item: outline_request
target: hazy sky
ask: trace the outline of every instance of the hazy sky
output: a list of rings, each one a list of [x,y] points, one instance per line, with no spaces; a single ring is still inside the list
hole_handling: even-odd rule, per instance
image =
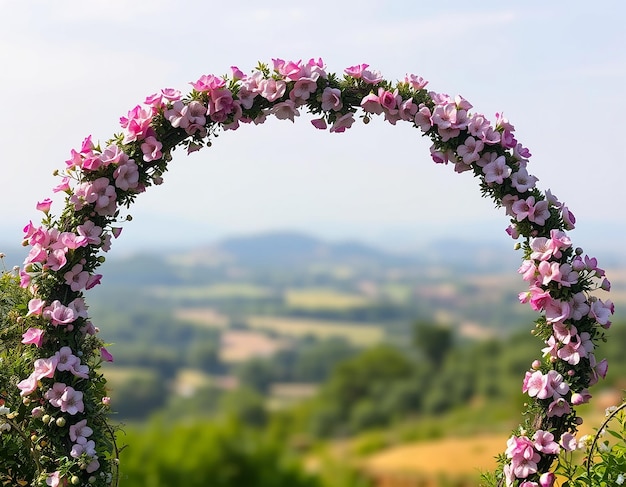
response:
[[[20,240],[22,224],[39,217],[34,208],[36,201],[52,195],[50,190],[58,181],[51,175],[89,133],[102,142],[119,130],[118,118],[159,88],[172,87],[187,91],[200,74],[225,74],[233,64],[248,72],[259,60],[323,58],[332,73],[358,63],[367,63],[391,80],[402,79],[407,72],[422,75],[434,91],[461,94],[490,119],[501,110],[517,128],[517,138],[533,152],[529,171],[538,176],[540,189],[549,188],[575,212],[581,232],[604,227],[597,240],[622,238],[626,216],[623,203],[625,166],[626,60],[625,1],[593,2],[398,1],[234,2],[139,0],[0,0],[0,92],[3,96],[0,124],[2,187],[0,194],[0,241]],[[164,185],[140,196],[132,212],[135,219],[124,231],[130,239],[191,242],[228,233],[293,227],[335,237],[399,238],[443,228],[450,233],[481,223],[500,232],[508,225],[505,215],[480,197],[477,180],[431,162],[425,142],[418,130],[377,120],[366,126],[357,123],[343,135],[314,130],[304,115],[293,124],[289,120],[246,127],[219,137],[212,147],[186,158],[182,152],[173,160]]]

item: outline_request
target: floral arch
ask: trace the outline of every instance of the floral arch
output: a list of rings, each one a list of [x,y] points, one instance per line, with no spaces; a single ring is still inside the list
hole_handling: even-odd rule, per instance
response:
[[[113,240],[120,235],[123,210],[151,185],[159,184],[177,146],[190,153],[209,145],[220,130],[235,130],[242,124],[261,124],[268,117],[294,121],[302,109],[316,116],[311,122],[316,129],[342,134],[359,118],[365,123],[379,114],[390,124],[409,123],[433,141],[429,153],[436,164],[448,164],[458,173],[468,172],[478,178],[481,194],[492,199],[511,219],[507,231],[523,255],[519,272],[529,286],[518,298],[540,314],[533,331],[544,347],[523,378],[522,389],[528,396],[526,418],[504,446],[497,477],[502,484],[526,487],[554,485],[553,463],[561,452],[573,450],[580,419],[574,408],[590,400],[589,387],[606,375],[607,363],[594,357],[595,344],[604,339],[604,330],[609,327],[614,304],[591,295],[594,290],[611,288],[596,260],[574,246],[566,232],[574,228],[575,219],[571,211],[549,191],[540,191],[527,167],[531,153],[516,140],[512,123],[498,113],[493,124],[461,96],[452,97],[426,89],[427,82],[415,74],[393,84],[365,64],[349,67],[340,75],[328,72],[321,59],[298,63],[274,59],[271,66],[260,64],[248,75],[233,66],[230,76],[205,75],[191,83],[192,91],[185,95],[173,88],[151,95],[120,119],[122,131],[102,146],[87,137],[57,174],[62,179],[52,191],[64,197],[64,208],[54,216],[52,199],[46,198],[36,205],[44,213],[41,225],[27,224],[23,241],[31,248],[20,274],[20,285],[30,293],[28,308],[19,318],[26,358],[32,365],[30,375],[17,381],[21,404],[0,406],[3,421],[19,431],[35,431],[30,438],[25,435],[38,476],[32,485],[117,485],[117,457],[114,435],[106,417],[109,409],[105,377],[99,371],[100,363],[111,359],[89,317],[83,292],[99,284],[102,276],[96,272]],[[41,442],[41,435],[52,427],[56,430]]]

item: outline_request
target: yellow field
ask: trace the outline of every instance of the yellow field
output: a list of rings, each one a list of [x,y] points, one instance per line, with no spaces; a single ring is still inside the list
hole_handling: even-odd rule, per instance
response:
[[[374,474],[417,474],[429,477],[436,477],[442,474],[464,476],[479,476],[481,472],[494,470],[497,465],[494,457],[505,449],[508,436],[491,434],[462,438],[449,438],[398,446],[387,449],[368,458],[364,466],[365,470]]]
[[[189,309],[185,308],[174,311],[174,317],[179,320],[206,327],[223,329],[227,327],[229,323],[229,318],[226,316],[221,314],[216,310],[212,308],[193,308]]]
[[[343,293],[335,290],[323,288],[307,288],[303,289],[288,290],[284,297],[286,305],[293,308],[312,310],[340,310],[366,306],[370,303],[366,297],[358,294]]]
[[[365,346],[380,343],[384,338],[385,335],[383,326],[373,325],[365,325],[357,323],[333,322],[329,321],[309,319],[303,319],[273,316],[251,316],[247,321],[249,326],[253,328],[272,331],[282,335],[298,337],[309,335],[313,335],[320,338],[337,337],[342,337],[354,345]]]

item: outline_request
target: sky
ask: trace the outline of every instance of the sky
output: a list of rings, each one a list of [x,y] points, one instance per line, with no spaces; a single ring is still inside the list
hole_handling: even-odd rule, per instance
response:
[[[119,131],[119,118],[148,95],[168,86],[188,92],[190,84],[204,74],[225,74],[233,64],[248,73],[260,61],[323,58],[329,72],[341,73],[345,67],[365,62],[391,80],[403,79],[410,72],[429,80],[428,89],[453,95],[461,94],[490,119],[500,111],[515,125],[517,138],[533,153],[528,171],[538,177],[541,190],[550,189],[576,214],[582,245],[599,247],[626,241],[623,199],[626,150],[623,140],[626,127],[626,35],[623,26],[626,4],[620,0],[598,2],[404,1],[229,2],[141,0],[0,0],[3,24],[0,34],[0,92],[3,96],[0,124],[0,180],[0,242],[20,242],[23,224],[40,219],[34,203],[52,195],[51,188],[59,182],[52,175],[88,134],[103,142]],[[315,130],[304,113],[296,122],[274,121],[221,135],[210,148],[186,157],[180,150],[165,176],[165,184],[140,195],[121,239],[137,245],[195,244],[229,235],[291,228],[334,239],[362,239],[401,246],[438,236],[503,238],[508,219],[480,196],[477,179],[431,162],[427,143],[416,129],[375,120],[366,126],[358,123],[342,135]]]

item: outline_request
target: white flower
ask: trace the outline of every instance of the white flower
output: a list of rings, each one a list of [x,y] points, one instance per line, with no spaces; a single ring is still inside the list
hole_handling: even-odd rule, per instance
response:
[[[10,409],[3,405],[1,406],[0,407],[0,416],[8,414],[10,411]]]
[[[616,484],[621,485],[625,482],[626,479],[624,475],[620,473],[616,479]]]
[[[7,423],[3,423],[1,424],[0,425],[0,433],[7,432],[11,430],[11,425]]]

